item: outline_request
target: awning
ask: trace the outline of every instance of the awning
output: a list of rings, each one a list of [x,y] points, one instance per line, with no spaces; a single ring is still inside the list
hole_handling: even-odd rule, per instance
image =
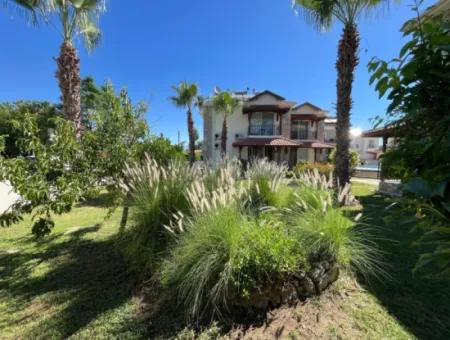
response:
[[[394,137],[394,134],[395,126],[391,125],[387,126],[366,131],[363,132],[361,136],[363,137],[378,138],[385,138]]]
[[[247,138],[238,140],[233,143],[233,147],[256,146],[262,146],[285,147],[305,148],[322,149],[333,149],[334,147],[333,145],[314,140],[315,141],[296,141],[289,139],[285,137],[274,137],[270,138],[256,137],[251,138]]]
[[[264,146],[285,147],[299,147],[299,144],[294,141],[284,137],[265,138],[261,137],[256,137],[252,138],[246,138],[238,140],[232,144],[234,147],[253,146]]]
[[[302,148],[324,149],[332,149],[336,146],[329,144],[318,141],[302,141],[300,142],[299,143],[299,147]]]

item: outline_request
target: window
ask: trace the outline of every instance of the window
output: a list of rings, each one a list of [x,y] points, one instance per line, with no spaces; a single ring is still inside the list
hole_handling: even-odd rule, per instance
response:
[[[294,120],[291,123],[291,138],[294,139],[308,139],[309,123],[308,121]]]
[[[251,116],[249,128],[249,135],[257,135],[267,136],[267,135],[271,136],[276,134],[274,120],[274,114],[270,112],[254,112]]]
[[[375,148],[375,141],[373,140],[369,140],[368,148]]]

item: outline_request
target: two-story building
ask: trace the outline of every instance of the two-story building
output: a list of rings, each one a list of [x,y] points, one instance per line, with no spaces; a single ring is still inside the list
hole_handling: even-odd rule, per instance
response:
[[[235,157],[246,160],[265,157],[272,161],[285,162],[294,165],[301,161],[306,162],[315,162],[326,161],[329,151],[334,145],[325,142],[325,124],[326,112],[317,106],[307,102],[300,104],[287,100],[281,96],[270,91],[265,91],[258,93],[250,93],[246,92],[234,92],[233,95],[240,100],[241,104],[227,120],[228,127],[227,150],[227,156],[231,158]],[[221,157],[220,144],[223,116],[220,112],[216,112],[212,104],[212,100],[207,100],[202,107],[202,114],[204,121],[204,157],[208,159],[216,159]]]

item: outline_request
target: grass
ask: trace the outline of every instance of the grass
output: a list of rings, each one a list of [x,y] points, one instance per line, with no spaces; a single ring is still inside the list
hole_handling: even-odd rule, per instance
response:
[[[383,282],[374,282],[367,287],[370,293],[378,299],[379,303],[413,335],[418,338],[425,339],[450,339],[450,285],[446,282],[429,279],[423,276],[413,276],[412,270],[418,258],[419,251],[412,243],[419,238],[417,234],[411,231],[413,226],[408,215],[399,220],[398,214],[395,218],[389,218],[391,213],[384,209],[390,203],[384,196],[373,194],[359,197],[366,223],[379,226],[382,233],[378,238],[378,246],[385,254],[385,260],[390,266],[386,268],[391,279]],[[366,190],[360,186],[361,191]]]
[[[138,315],[139,302],[133,295],[133,278],[128,274],[126,265],[116,251],[114,236],[118,230],[119,210],[109,220],[103,221],[107,210],[100,205],[78,207],[69,214],[57,217],[55,230],[46,241],[36,242],[31,236],[29,220],[0,232],[0,339],[59,339],[66,338],[81,339],[124,338],[128,339],[155,338],[192,338],[193,331],[188,328],[179,333],[174,327],[163,335],[158,334],[156,320],[142,320]],[[335,285],[335,293],[330,292],[319,298],[311,299],[303,306],[281,308],[287,314],[273,313],[278,319],[261,327],[254,324],[255,338],[271,338],[283,326],[285,330],[282,337],[301,338],[316,338],[322,333],[324,338],[404,339],[450,339],[450,289],[448,285],[419,276],[412,276],[411,270],[417,259],[417,250],[411,244],[417,237],[410,232],[412,226],[401,221],[385,219],[388,213],[384,209],[389,204],[384,197],[374,194],[374,186],[355,182],[353,189],[359,200],[367,223],[380,226],[382,233],[376,242],[385,253],[385,260],[390,266],[386,268],[392,279],[380,282],[362,283],[362,287],[355,287],[344,278]],[[211,331],[205,330],[202,334],[218,334],[215,325]],[[170,326],[173,315],[157,316],[165,318]],[[268,333],[275,326],[274,333]],[[316,313],[321,313],[318,321]]]
[[[56,226],[51,236],[44,241],[36,242],[31,235],[30,223],[29,219],[8,229],[0,229],[0,334],[2,339],[60,339],[69,337],[90,339],[95,338],[139,338],[143,332],[143,328],[134,318],[137,302],[133,297],[131,279],[120,256],[116,252],[112,237],[117,231],[120,211],[116,212],[110,220],[103,220],[108,210],[99,207],[85,206],[76,208],[70,214],[55,217]]]

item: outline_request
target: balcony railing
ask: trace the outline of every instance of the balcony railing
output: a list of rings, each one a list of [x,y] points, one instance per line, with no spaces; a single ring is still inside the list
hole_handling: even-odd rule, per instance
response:
[[[291,133],[291,139],[298,140],[309,140],[316,139],[316,131],[306,130],[292,130]]]
[[[253,124],[249,125],[249,133],[247,133],[251,136],[271,136],[276,135],[278,131],[277,130],[274,124]]]

